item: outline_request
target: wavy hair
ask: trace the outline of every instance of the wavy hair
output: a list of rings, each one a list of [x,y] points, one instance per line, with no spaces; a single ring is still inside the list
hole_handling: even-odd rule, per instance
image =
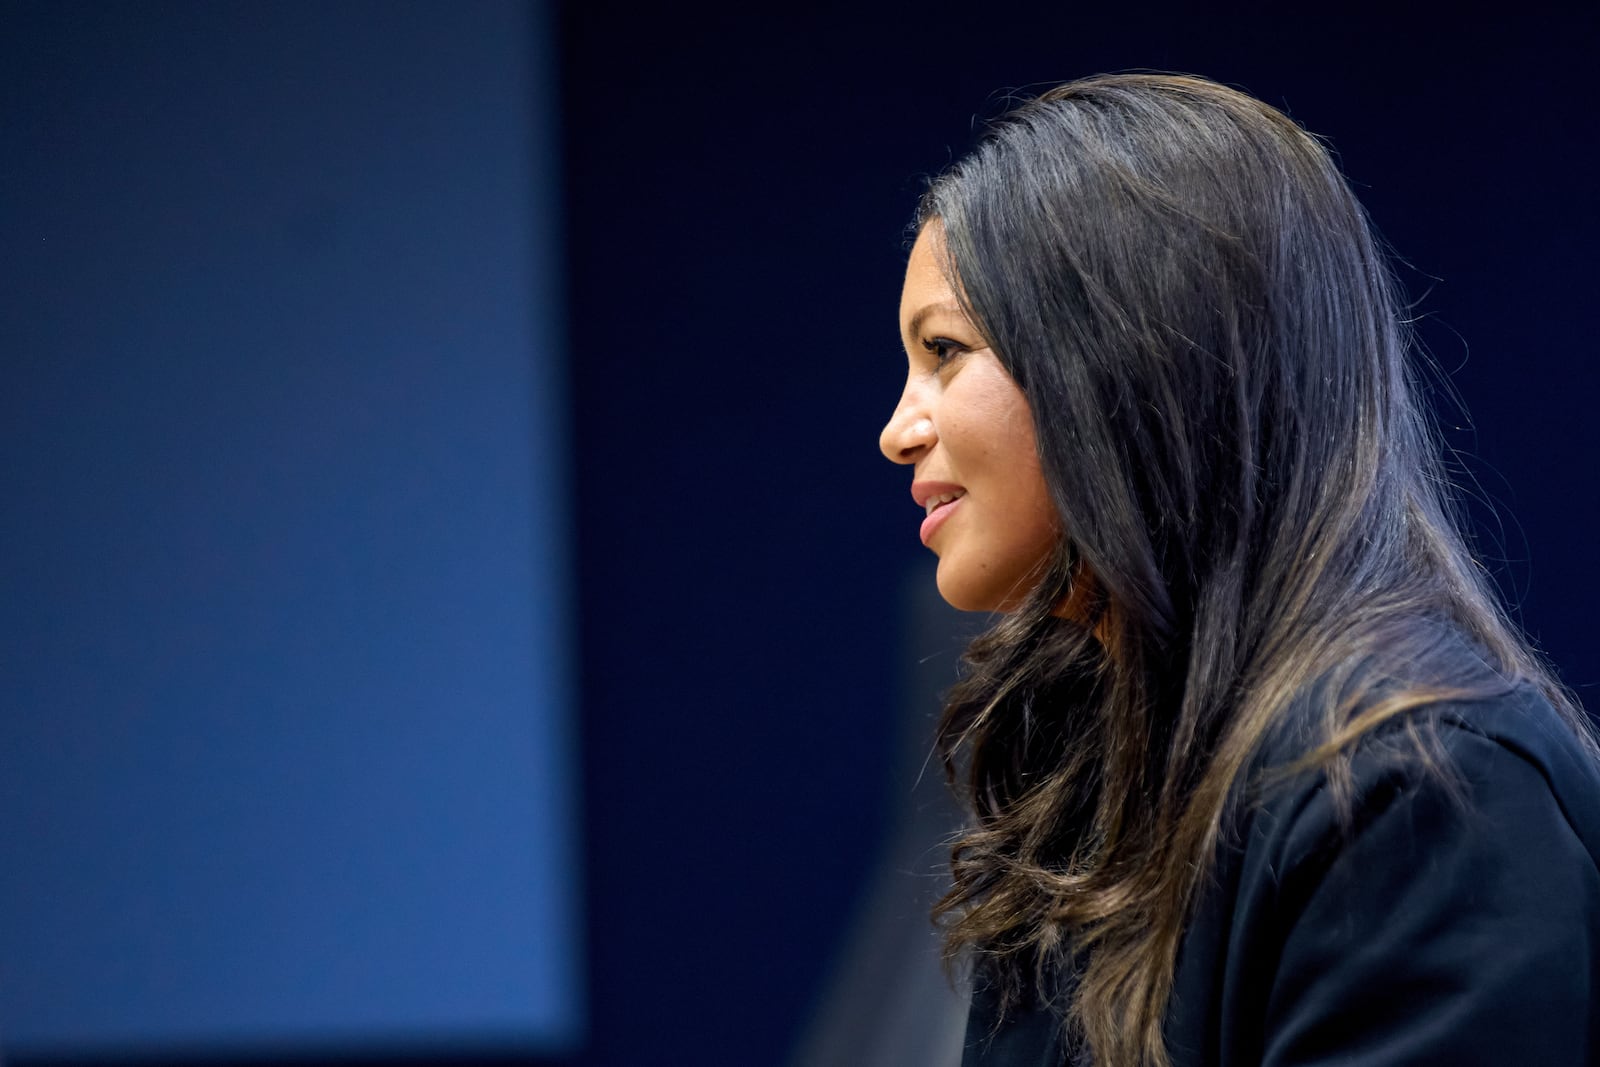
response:
[[[1094,77],[1057,87],[1011,111],[926,191],[916,224],[942,224],[947,272],[970,317],[1029,401],[1045,480],[1066,534],[1025,603],[972,643],[938,729],[946,770],[975,817],[952,849],[953,888],[936,906],[950,960],[972,957],[1008,1007],[1029,996],[1050,1000],[1051,975],[1075,974],[1058,1004],[1069,1041],[1086,1044],[1101,1067],[1166,1065],[1162,1024],[1186,919],[1265,745],[1293,725],[1297,768],[1319,768],[1346,799],[1351,748],[1376,727],[1418,707],[1536,684],[1594,751],[1582,713],[1508,621],[1464,541],[1437,434],[1423,408],[1395,284],[1364,213],[1324,146],[1275,108],[1201,78],[1142,74]],[[1439,634],[1461,633],[1481,652],[1482,670],[1465,669]],[[1427,759],[1426,715],[1398,721]],[[1091,606],[1090,619],[1060,617],[1066,600]]]

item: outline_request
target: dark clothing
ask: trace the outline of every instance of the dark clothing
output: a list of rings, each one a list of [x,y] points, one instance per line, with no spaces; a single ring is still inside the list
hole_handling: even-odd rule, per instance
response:
[[[1450,705],[1439,711],[1439,735],[1456,771],[1460,797],[1378,736],[1356,750],[1353,823],[1342,830],[1321,774],[1307,774],[1241,815],[1237,834],[1224,846],[1182,942],[1165,1028],[1173,1067],[1288,1065],[1571,1067],[1600,1062],[1600,774],[1546,700],[1525,688],[1503,699]],[[995,1030],[995,1003],[979,985],[969,1018],[963,1067],[1057,1067],[1068,1062],[1051,1009],[1023,1010]]]

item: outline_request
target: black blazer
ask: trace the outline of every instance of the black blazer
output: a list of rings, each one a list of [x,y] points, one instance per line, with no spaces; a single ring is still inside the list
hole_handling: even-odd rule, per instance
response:
[[[1527,688],[1500,700],[1447,705],[1439,732],[1464,788],[1459,802],[1434,778],[1397,758],[1381,736],[1361,745],[1355,759],[1355,817],[1348,833],[1340,828],[1321,775],[1308,774],[1244,816],[1233,844],[1224,847],[1182,943],[1164,1034],[1174,1067],[1306,1067],[1310,1065],[1544,1067],[1600,1064],[1600,774],[1548,702]],[[996,1027],[995,1004],[979,981],[969,1017],[963,1067],[1058,1067],[1069,1062],[1049,1008],[1024,1009]]]

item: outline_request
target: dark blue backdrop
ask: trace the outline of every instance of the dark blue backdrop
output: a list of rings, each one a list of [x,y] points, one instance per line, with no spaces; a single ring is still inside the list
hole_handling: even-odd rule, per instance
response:
[[[591,865],[593,1063],[775,1064],[805,1017],[884,828],[886,756],[894,707],[899,582],[923,561],[906,473],[879,458],[875,435],[898,395],[904,368],[895,322],[906,223],[925,175],[965,149],[997,90],[1136,66],[1192,71],[1243,86],[1330,138],[1379,227],[1401,254],[1424,339],[1464,392],[1478,431],[1451,435],[1505,515],[1504,548],[1486,547],[1531,628],[1593,708],[1598,705],[1593,424],[1600,387],[1594,354],[1592,252],[1600,236],[1594,187],[1596,20],[1523,5],[1491,22],[1342,3],[1231,16],[1214,4],[838,4],[753,14],[574,0],[564,17],[568,221],[582,566],[584,706]]]

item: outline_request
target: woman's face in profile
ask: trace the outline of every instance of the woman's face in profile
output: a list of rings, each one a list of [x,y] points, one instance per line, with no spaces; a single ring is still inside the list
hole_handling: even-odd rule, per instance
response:
[[[1021,391],[964,313],[942,267],[943,227],[936,219],[925,225],[910,254],[900,307],[900,327],[910,369],[900,402],[880,437],[880,448],[891,461],[913,466],[912,495],[926,510],[920,538],[939,558],[937,581],[942,597],[958,610],[1007,611],[1021,603],[1060,538],[1060,528],[1040,469],[1030,409]]]

